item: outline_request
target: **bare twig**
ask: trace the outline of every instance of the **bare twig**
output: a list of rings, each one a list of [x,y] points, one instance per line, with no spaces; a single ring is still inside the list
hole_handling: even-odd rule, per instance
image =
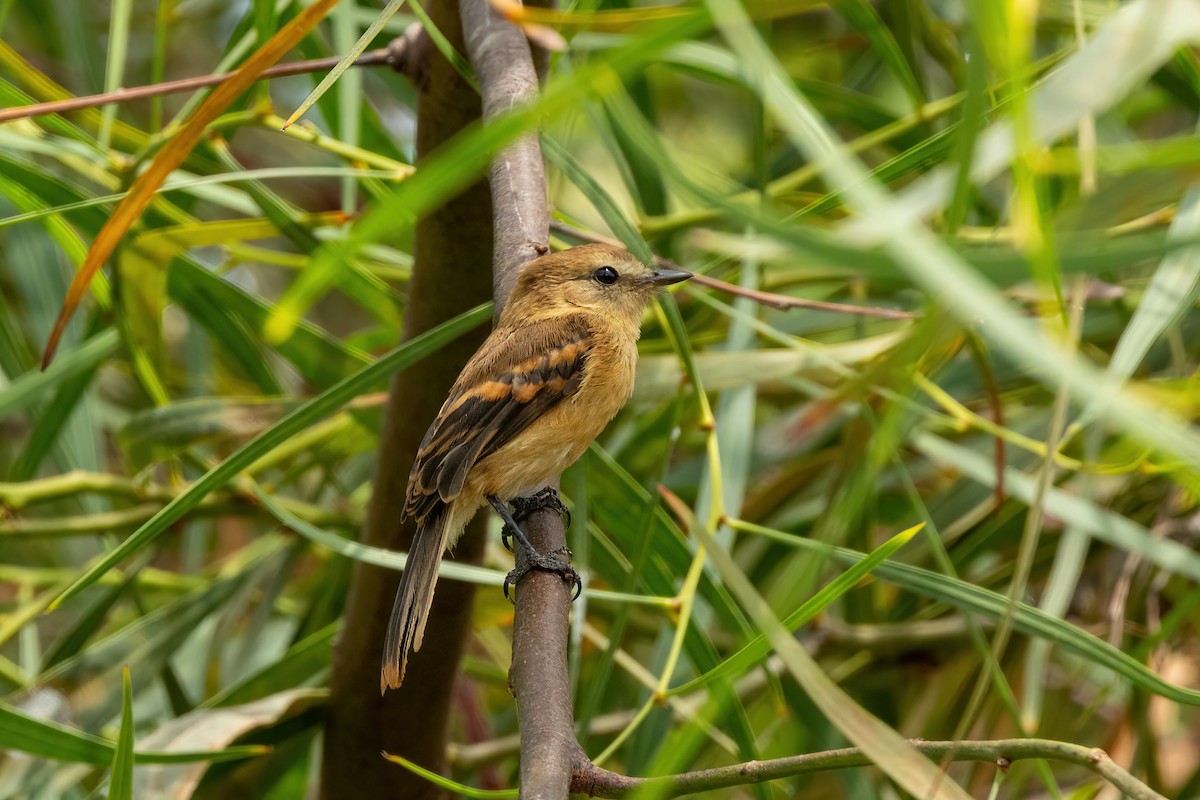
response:
[[[665,798],[843,768],[869,766],[872,762],[857,748],[846,748],[769,760],[749,762],[711,769],[646,779],[627,777],[587,764],[573,777],[571,791],[594,797],[623,799],[637,791],[646,791],[649,796]],[[988,741],[940,741],[910,740],[910,745],[930,758],[937,760],[990,762],[998,765],[1031,758],[1058,760],[1083,767],[1102,777],[1127,796],[1136,800],[1166,800],[1162,796],[1135,778],[1111,759],[1105,751],[1077,744],[1039,739],[1009,739]]]
[[[861,306],[800,298],[741,287],[703,274],[694,274],[689,284],[701,285],[734,295],[748,298],[758,303],[782,310],[797,308],[824,311],[833,313],[872,317],[893,320],[913,319],[921,316],[916,313],[895,309]]]
[[[894,309],[861,306],[831,302],[812,300],[741,287],[703,274],[695,274],[687,285],[701,285],[740,297],[745,297],[763,305],[782,310],[798,308],[844,314],[895,320],[918,318],[920,314]],[[554,220],[550,225],[554,231],[581,241],[621,244],[614,239],[585,231]],[[675,269],[679,266],[669,259],[657,256],[654,260],[661,266]],[[682,290],[687,291],[688,286],[684,286]]]
[[[0,123],[50,114],[62,114],[74,111],[158,96],[190,91],[219,84],[234,73],[227,72],[192,77],[132,88],[123,88],[112,92],[66,99],[4,109],[0,109]],[[387,47],[363,53],[353,65],[358,67],[388,65],[402,73],[410,74],[408,55],[420,30],[415,24],[404,35],[393,40]],[[326,58],[308,60],[275,65],[263,71],[259,78],[266,79],[326,71],[334,67],[340,60],[339,55]]]

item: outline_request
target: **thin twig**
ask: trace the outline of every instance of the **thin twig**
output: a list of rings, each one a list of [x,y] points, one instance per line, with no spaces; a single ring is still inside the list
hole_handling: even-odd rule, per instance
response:
[[[916,313],[893,309],[870,307],[807,299],[741,287],[703,274],[695,274],[684,287],[685,292],[689,285],[700,285],[734,295],[750,299],[760,304],[781,310],[797,308],[835,313],[895,320],[912,319],[921,316]],[[551,221],[551,229],[566,236],[583,241],[620,244],[617,240],[579,229],[561,222]],[[655,255],[657,265],[669,268],[680,268],[674,261]]]
[[[798,308],[842,314],[872,317],[893,320],[913,319],[919,317],[917,313],[894,309],[861,306],[800,298],[741,287],[703,274],[695,274],[687,283],[705,286],[738,296],[745,297],[761,304],[781,310]]]
[[[219,84],[234,73],[226,72],[180,79],[132,88],[124,88],[111,92],[16,107],[0,110],[0,123],[50,114],[61,114],[73,111],[194,90]],[[363,53],[354,65],[358,67],[388,65],[403,72],[404,56],[410,39],[407,34],[396,39],[387,47]],[[278,64],[263,71],[259,78],[266,79],[326,71],[334,67],[340,60],[339,55],[325,58]]]
[[[572,780],[571,791],[594,797],[623,798],[644,790],[650,796],[665,798],[843,768],[869,766],[872,762],[857,748],[846,748],[775,759],[749,762],[711,769],[646,779],[626,777],[588,764],[580,766]],[[1104,750],[1076,744],[1042,739],[1009,739],[988,741],[938,741],[910,740],[911,746],[933,760],[990,762],[997,765],[1030,758],[1057,760],[1081,766],[1104,778],[1128,797],[1138,800],[1167,800],[1113,761]]]

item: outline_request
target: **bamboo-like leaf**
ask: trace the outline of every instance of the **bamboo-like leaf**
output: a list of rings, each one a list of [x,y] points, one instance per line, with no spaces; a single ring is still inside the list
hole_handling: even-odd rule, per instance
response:
[[[645,263],[653,264],[654,255],[649,246],[636,228],[628,219],[602,185],[585,170],[568,150],[551,137],[545,136],[542,143],[543,150],[548,160],[567,176],[592,204],[616,236],[630,251]]]
[[[416,337],[373,364],[350,376],[320,395],[309,400],[278,423],[252,440],[196,481],[118,546],[85,571],[81,577],[51,604],[51,610],[92,584],[104,573],[153,540],[194,507],[208,494],[233,479],[245,467],[309,425],[332,412],[361,392],[435,351],[448,342],[490,318],[490,304],[469,311]]]
[[[1193,306],[1200,291],[1200,247],[1173,252],[1163,259],[1146,289],[1142,299],[1113,351],[1106,373],[1105,388],[1120,384],[1131,377],[1153,344]],[[1193,238],[1200,230],[1200,186],[1193,186],[1183,198],[1170,230],[1170,236],[1177,239]],[[1091,401],[1076,424],[1083,425],[1091,421],[1109,393],[1101,390]]]
[[[424,768],[401,756],[384,752],[382,757],[429,781],[435,785],[451,793],[455,796],[471,798],[475,800],[516,800],[519,794],[517,790],[480,790],[444,777]]]
[[[827,584],[802,605],[780,621],[791,632],[808,622],[870,574],[875,568],[893,555],[925,526],[921,523],[895,535]],[[670,690],[671,695],[688,693],[718,678],[735,678],[753,666],[770,652],[771,645],[765,636],[760,635],[748,643],[732,656],[722,661],[717,668]]]
[[[969,800],[970,796],[931,762],[913,748],[895,731],[860,706],[826,674],[780,621],[729,553],[720,547],[703,525],[697,524],[681,501],[660,487],[672,509],[684,520],[690,532],[699,537],[720,574],[793,676],[828,720],[871,759],[873,763],[911,795],[932,800]]]
[[[1014,628],[1023,633],[1052,641],[1058,646],[1078,655],[1088,663],[1102,666],[1124,677],[1140,688],[1182,704],[1200,706],[1200,691],[1170,683],[1128,654],[1059,618],[1024,603],[1016,603],[1011,609]],[[1010,602],[1004,595],[918,567],[885,561],[874,569],[874,577],[915,593],[947,604],[964,612],[995,620],[1010,612]],[[828,555],[832,559],[848,565],[866,559],[866,554],[845,548],[826,546],[808,539],[747,522],[733,521],[733,525],[740,530],[759,534],[796,548]]]
[[[44,371],[32,371],[20,376],[0,392],[0,418],[23,409],[60,383],[95,368],[96,363],[108,358],[117,348],[119,341],[117,331],[109,329],[90,338],[67,353]]]
[[[403,4],[406,0],[389,0],[388,4],[361,36],[350,51],[345,54],[335,66],[310,93],[284,124],[284,129],[289,127],[315,104],[328,89],[345,71],[349,69]]]
[[[1113,13],[1086,43],[1036,88],[1030,114],[1036,122],[1036,140],[1046,144],[1073,130],[1079,120],[1110,108],[1170,59],[1178,47],[1200,40],[1200,8],[1190,0],[1134,0]],[[956,167],[949,165],[930,172],[897,194],[895,209],[902,209],[904,222],[925,218],[950,200],[954,191]],[[997,122],[979,135],[970,176],[977,185],[985,183],[1011,164],[1015,146],[1010,122]],[[854,219],[842,228],[849,239],[872,242],[879,241],[881,232],[866,219]]]
[[[924,94],[919,82],[891,31],[885,25],[873,6],[865,0],[842,0],[834,4],[834,8],[865,36],[874,55],[881,59],[887,68],[899,82],[916,108],[924,104]],[[897,13],[904,13],[898,9]]]
[[[117,91],[122,85],[127,56],[130,24],[133,5],[132,0],[114,0],[111,9],[104,91],[109,93]],[[112,127],[118,108],[114,103],[103,110],[103,119],[98,138],[99,145],[103,150],[109,147]]]
[[[108,796],[114,800],[133,800],[134,731],[132,687],[129,667],[123,669],[122,686],[121,723],[113,758],[110,776]]]
[[[1058,488],[1050,487],[1046,491],[1045,504],[1046,511],[1058,518],[1071,520],[1075,526],[1100,540],[1137,555],[1162,568],[1200,581],[1200,553],[1172,539],[1156,536],[1133,520],[1098,506],[1088,500]],[[996,479],[995,465],[987,457],[928,432],[918,432],[913,439],[914,445],[932,459],[960,470],[973,480],[985,486],[993,487]],[[1006,491],[1028,504],[1033,503],[1035,492],[1035,478],[1009,466],[1004,473]]]
[[[53,359],[63,332],[94,276],[108,259],[121,239],[149,204],[156,190],[183,161],[197,144],[211,122],[255,81],[262,71],[277,61],[297,44],[336,4],[337,0],[318,0],[302,11],[258,50],[229,78],[213,91],[196,112],[157,154],[146,170],[139,177],[100,231],[73,281],[46,346],[43,358],[43,368],[47,368]]]
[[[340,555],[377,566],[403,571],[407,561],[407,554],[366,545],[341,537],[318,528],[285,509],[259,487],[255,486],[254,491],[259,501],[267,510],[288,527],[313,542]],[[483,585],[502,586],[506,572],[451,561],[444,559],[439,563],[438,574],[445,578]],[[667,597],[650,597],[588,588],[583,591],[591,598],[595,599],[670,607],[674,599]]]
[[[33,718],[6,704],[0,702],[0,747],[48,759],[96,765],[112,765],[117,749],[111,741],[75,730],[53,722]],[[138,764],[161,763],[216,762],[242,759],[261,754],[266,750],[260,746],[240,746],[213,751],[181,751],[168,753],[157,751],[136,751],[133,758]]]
[[[267,340],[276,343],[286,341],[307,309],[335,281],[347,261],[364,246],[395,235],[397,227],[411,225],[417,218],[458,192],[485,171],[494,153],[544,120],[568,112],[576,106],[581,92],[589,92],[610,79],[613,71],[626,75],[648,62],[655,53],[705,27],[706,21],[702,16],[693,16],[677,24],[654,32],[626,47],[620,48],[548,85],[535,103],[490,120],[487,125],[469,127],[449,141],[410,178],[401,183],[390,197],[376,205],[354,225],[346,239],[321,247],[310,264],[283,294],[265,330]]]
[[[1066,354],[1061,346],[1015,310],[967,264],[927,230],[917,224],[911,196],[890,197],[857,160],[840,148],[831,130],[789,81],[776,60],[737,8],[721,0],[722,29],[735,49],[764,74],[764,98],[797,146],[822,163],[826,173],[860,215],[872,221],[873,233],[851,228],[856,241],[878,241],[878,232],[887,230],[885,248],[918,286],[945,299],[944,306],[959,318],[981,326],[981,332],[1000,350],[1049,386],[1067,385],[1074,396],[1089,397],[1102,376],[1090,363]],[[1157,449],[1182,459],[1185,471],[1194,476],[1200,468],[1200,435],[1184,423],[1124,390],[1113,395],[1103,407],[1103,415]],[[1150,0],[1137,0],[1115,14],[1107,38],[1102,31],[1087,47],[1104,38],[1113,47],[1135,41],[1139,33],[1156,32],[1151,51],[1158,54],[1171,35],[1159,34],[1163,21],[1144,19]],[[1200,7],[1178,0],[1162,0],[1184,35],[1200,34]],[[764,214],[751,215],[765,232],[790,242],[809,238]],[[1048,112],[1058,124],[1081,107],[1076,99],[1059,98],[1066,108]],[[981,139],[980,151],[988,149],[984,161],[990,165],[1001,151],[1011,156],[1009,145],[990,145]],[[1113,89],[1129,85],[1124,74],[1103,92],[1111,101]],[[1135,73],[1150,69],[1149,59],[1139,52]],[[1106,75],[1110,70],[1109,63],[1091,65]],[[1075,71],[1064,69],[1055,74],[1055,80]],[[1083,81],[1090,86],[1097,84],[1096,74]],[[1056,92],[1067,92],[1067,88],[1056,83]],[[1044,119],[1039,103],[1038,120]]]

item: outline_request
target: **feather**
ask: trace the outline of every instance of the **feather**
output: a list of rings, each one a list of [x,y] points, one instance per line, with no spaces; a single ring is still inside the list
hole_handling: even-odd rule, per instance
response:
[[[438,569],[449,531],[452,510],[444,506],[426,517],[419,528],[408,556],[386,633],[381,674],[381,694],[389,687],[398,688],[403,680],[409,655],[420,647],[438,576]]]
[[[586,372],[593,332],[583,314],[532,322],[522,326],[497,329],[481,349],[488,357],[472,364],[459,378],[420,446],[409,480],[404,514],[422,520],[440,505],[452,502],[461,492],[472,467],[508,443],[549,410],[578,391]]]

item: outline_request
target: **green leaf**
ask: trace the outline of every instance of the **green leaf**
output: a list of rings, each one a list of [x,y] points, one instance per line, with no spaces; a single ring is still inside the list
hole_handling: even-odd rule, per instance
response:
[[[1036,123],[1036,140],[1047,145],[1073,130],[1083,116],[1096,115],[1115,105],[1172,58],[1177,49],[1200,38],[1200,8],[1187,0],[1136,0],[1124,4],[1107,18],[1091,38],[1036,87],[1029,112]],[[954,190],[957,165],[947,165],[929,172],[896,194],[895,202],[907,222],[927,217],[950,201]],[[1011,165],[1016,147],[1010,121],[1000,121],[990,126],[979,136],[970,173],[971,179],[980,186]],[[879,241],[880,230],[869,216],[851,220],[842,230],[849,238],[867,242]]]
[[[311,399],[248,443],[192,484],[117,547],[106,554],[50,605],[50,610],[94,583],[100,576],[158,537],[214,490],[222,487],[246,467],[311,424],[335,411],[354,397],[399,371],[429,355],[454,339],[490,319],[492,306],[486,304],[462,314],[410,340],[376,362],[345,379],[323,393]]]
[[[404,570],[407,560],[407,554],[367,545],[327,532],[296,516],[284,508],[256,484],[253,491],[263,507],[285,525],[307,539],[340,555],[377,566],[397,570]],[[445,578],[483,585],[502,586],[506,572],[442,559],[439,564],[438,573]],[[584,591],[590,598],[618,602],[627,602],[670,607],[673,597],[651,597],[589,588]]]
[[[383,757],[392,762],[398,764],[413,773],[427,780],[444,790],[450,792],[455,796],[471,798],[475,800],[516,800],[519,794],[518,790],[482,790],[470,787],[439,775],[416,764],[401,756],[389,754],[384,751]]]
[[[782,625],[790,631],[794,631],[805,624],[860,582],[882,563],[907,543],[925,526],[921,523],[897,534],[828,583],[802,605],[782,620]],[[720,677],[735,679],[771,652],[771,645],[765,635],[759,635],[714,669],[669,691],[672,695],[688,693]]]
[[[873,6],[866,0],[842,0],[834,4],[835,11],[841,14],[866,37],[872,54],[882,60],[887,68],[900,83],[916,109],[926,101],[919,82],[891,31],[886,27]]]
[[[132,689],[129,667],[123,669],[121,723],[112,763],[108,797],[114,800],[133,800],[132,792],[134,757],[134,730]]]
[[[1132,657],[1102,640],[1056,617],[1024,603],[1017,603],[1011,609],[1014,628],[1026,634],[1053,641],[1057,646],[1081,656],[1086,662],[1104,667],[1126,678],[1138,687],[1176,702],[1189,705],[1200,705],[1200,691],[1171,684]],[[886,562],[876,567],[874,577],[912,592],[947,604],[964,612],[996,621],[1010,611],[1010,602],[1004,595],[955,579],[910,565]],[[867,558],[866,554],[846,548],[829,546],[784,532],[741,521],[730,522],[736,529],[759,534],[788,545],[811,552],[824,554],[843,563],[852,564]]]
[[[688,529],[700,539],[721,576],[791,673],[829,722],[858,747],[889,777],[912,795],[933,800],[969,800],[970,796],[931,762],[918,752],[893,729],[868,712],[835,683],[782,624],[745,574],[705,527],[689,517],[686,521]],[[691,517],[684,506],[676,512]],[[718,5],[715,16],[721,18]]]
[[[544,155],[553,164],[577,187],[592,204],[618,239],[635,255],[646,264],[654,264],[654,255],[636,227],[628,219],[605,189],[571,154],[568,150],[551,137],[543,136],[542,143]]]
[[[695,14],[662,27],[548,84],[535,103],[489,120],[487,124],[471,126],[443,145],[414,175],[401,183],[387,200],[376,205],[354,225],[346,239],[328,243],[315,254],[312,262],[283,294],[264,331],[269,342],[284,342],[291,336],[298,321],[326,288],[334,284],[348,261],[364,246],[394,236],[398,226],[411,226],[415,220],[453,196],[486,170],[493,154],[530,129],[576,108],[580,94],[600,90],[611,78],[612,73],[629,74],[649,61],[657,52],[707,26],[705,15]]]
[[[112,765],[117,749],[111,741],[52,722],[33,718],[0,701],[0,747],[58,761],[99,765]],[[178,763],[230,761],[249,757],[263,753],[263,747],[247,746],[214,751],[181,751],[168,753],[156,751],[134,752],[135,763]]]
[[[300,685],[331,666],[333,641],[343,625],[339,621],[327,626],[294,644],[279,658],[214,695],[201,705],[200,709],[236,706],[258,700]]]
[[[303,115],[337,80],[345,71],[349,69],[379,33],[387,22],[400,8],[405,0],[389,0],[388,4],[361,36],[352,49],[343,56],[335,66],[310,93],[284,124],[284,128],[288,127]]]
[[[95,369],[96,364],[112,355],[118,347],[119,337],[115,330],[110,329],[89,338],[83,343],[63,353],[44,371],[35,369],[19,376],[0,392],[0,418],[24,409],[62,382]]]
[[[1045,493],[1045,510],[1059,519],[1070,520],[1075,527],[1102,541],[1132,553],[1168,571],[1187,576],[1200,582],[1200,553],[1177,541],[1154,534],[1129,518],[1100,507],[1087,499],[1052,486]],[[928,432],[917,432],[912,443],[931,460],[955,467],[979,484],[990,487],[994,486],[996,476],[994,460]],[[1035,496],[1035,478],[1013,467],[1006,467],[1004,474],[1005,486],[1008,493],[1031,505]]]

